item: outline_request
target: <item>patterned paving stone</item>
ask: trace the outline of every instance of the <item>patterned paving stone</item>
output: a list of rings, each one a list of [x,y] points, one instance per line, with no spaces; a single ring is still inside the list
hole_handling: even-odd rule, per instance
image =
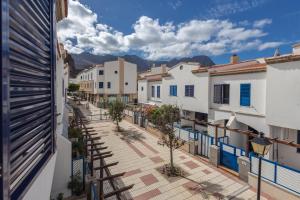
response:
[[[143,172],[139,169],[134,169],[136,170],[133,170],[126,172],[124,176],[122,177],[127,177]]]
[[[99,136],[107,135],[101,139],[109,148],[108,150],[113,152],[113,157],[107,159],[107,163],[119,161],[118,165],[111,168],[112,174],[123,172],[128,172],[121,179],[125,185],[135,184],[129,192],[132,198],[128,199],[143,200],[147,200],[151,199],[156,200],[177,200],[192,199],[196,200],[207,199],[214,200],[222,198],[225,199],[232,199],[247,200],[256,198],[256,191],[252,189],[246,183],[231,175],[226,173],[222,170],[212,166],[204,159],[183,152],[179,150],[175,150],[173,155],[175,165],[180,166],[187,172],[185,177],[167,177],[159,170],[164,162],[168,163],[170,158],[169,149],[165,146],[161,146],[157,144],[157,137],[138,127],[138,126],[124,120],[119,124],[123,130],[128,130],[130,137],[125,140],[123,134],[116,134],[115,129],[115,125],[111,121],[91,122],[88,127],[92,127],[99,132]],[[268,199],[268,196],[263,195],[261,199]]]
[[[180,156],[180,159],[184,160],[185,158],[186,160],[186,156]]]
[[[146,156],[136,147],[131,143],[127,142],[126,142],[131,149],[142,158]]]
[[[134,200],[148,200],[162,193],[160,191],[159,189],[154,189],[150,191],[149,191],[135,197],[134,196]]]
[[[145,147],[151,151],[156,154],[160,153],[159,152],[151,146],[142,140],[139,142],[142,143]]]
[[[191,170],[199,167],[200,166],[196,163],[192,161],[188,161],[184,163],[187,167],[191,169]]]
[[[146,186],[148,186],[157,182],[158,182],[158,180],[153,174],[149,174],[141,177],[140,178]]]
[[[165,161],[159,156],[155,156],[157,157],[152,157],[150,158],[154,163],[158,163],[163,162]]]
[[[213,172],[209,171],[211,170],[205,169],[201,171],[204,172],[206,174],[211,174]]]

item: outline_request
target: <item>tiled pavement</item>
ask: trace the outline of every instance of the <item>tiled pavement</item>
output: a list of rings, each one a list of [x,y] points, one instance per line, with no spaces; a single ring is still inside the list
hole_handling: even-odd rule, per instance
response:
[[[248,199],[256,199],[256,192],[245,183],[230,175],[226,174],[222,171],[211,166],[207,163],[191,156],[181,151],[176,150],[174,153],[174,162],[188,173],[187,177],[183,178],[179,178],[171,182],[161,175],[156,169],[169,161],[169,148],[157,145],[157,138],[133,125],[126,121],[122,121],[121,126],[125,132],[118,133],[114,132],[115,128],[114,124],[110,122],[99,122],[90,124],[90,126],[95,127],[102,139],[113,153],[115,155],[106,161],[109,162],[119,161],[118,165],[110,168],[112,173],[128,172],[121,179],[126,185],[135,184],[130,193],[134,200],[144,200],[153,199],[157,200],[168,199],[176,200],[191,199],[233,199],[237,200]],[[261,199],[267,199],[263,197]]]

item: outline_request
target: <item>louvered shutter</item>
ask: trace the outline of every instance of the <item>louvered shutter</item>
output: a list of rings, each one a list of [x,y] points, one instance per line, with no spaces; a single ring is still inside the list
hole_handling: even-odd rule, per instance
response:
[[[240,87],[240,105],[243,106],[250,106],[250,99],[251,85],[249,84],[241,84]]]
[[[1,38],[7,40],[7,45],[8,55],[6,55],[7,63],[1,66],[2,70],[7,70],[7,85],[2,84],[2,91],[7,91],[7,99],[2,98],[2,106],[7,103],[7,124],[2,126],[2,136],[3,142],[2,157],[7,156],[7,164],[3,158],[3,173],[4,177],[2,182],[3,196],[8,195],[10,199],[19,199],[37,176],[39,172],[47,162],[54,152],[54,86],[55,52],[53,29],[53,0],[6,0],[2,2],[2,13],[7,5],[9,10],[5,23],[8,23],[9,28],[6,32],[8,36],[2,35]],[[2,29],[3,27],[4,19],[2,19]]]

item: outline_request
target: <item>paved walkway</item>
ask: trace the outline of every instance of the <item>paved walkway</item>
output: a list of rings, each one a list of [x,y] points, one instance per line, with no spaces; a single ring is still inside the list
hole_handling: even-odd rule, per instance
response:
[[[136,200],[144,200],[153,199],[157,200],[168,199],[176,200],[191,199],[234,199],[238,200],[247,199],[256,199],[256,193],[248,185],[237,178],[227,174],[221,170],[214,167],[205,162],[195,158],[177,149],[174,153],[174,162],[189,174],[184,178],[180,177],[175,179],[169,180],[156,169],[169,162],[169,150],[166,146],[164,147],[157,144],[157,138],[126,121],[121,122],[121,127],[125,130],[121,133],[115,132],[115,125],[111,122],[105,122],[94,122],[89,125],[97,130],[102,139],[113,153],[115,155],[106,161],[111,162],[119,161],[118,165],[110,168],[113,174],[123,172],[127,172],[121,180],[127,185],[136,184],[130,191],[131,196]],[[94,113],[97,108],[89,107]]]

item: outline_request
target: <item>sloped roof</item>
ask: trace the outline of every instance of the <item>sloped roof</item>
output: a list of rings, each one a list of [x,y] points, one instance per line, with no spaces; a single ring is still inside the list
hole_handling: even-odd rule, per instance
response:
[[[227,75],[236,74],[250,73],[261,72],[265,72],[266,70],[266,66],[268,66],[264,63],[260,63],[259,61],[255,60],[248,60],[250,61],[246,61],[232,64],[232,63],[221,65],[216,65],[209,68],[210,75],[213,76]]]
[[[265,60],[267,64],[283,63],[287,62],[300,61],[300,55],[290,54],[286,55],[284,55],[275,57],[267,58]]]

